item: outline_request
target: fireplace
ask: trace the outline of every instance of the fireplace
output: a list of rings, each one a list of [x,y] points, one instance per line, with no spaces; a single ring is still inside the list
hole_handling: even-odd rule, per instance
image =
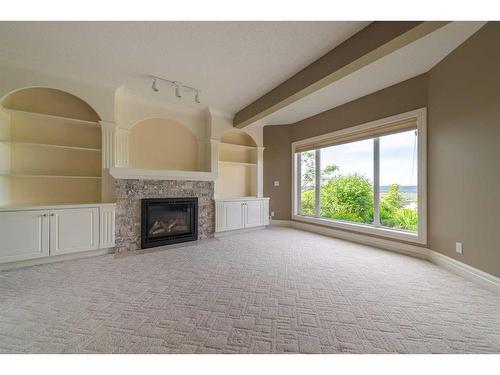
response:
[[[153,199],[142,199],[141,204],[141,249],[177,243],[197,240],[198,234],[198,198],[155,198]]]

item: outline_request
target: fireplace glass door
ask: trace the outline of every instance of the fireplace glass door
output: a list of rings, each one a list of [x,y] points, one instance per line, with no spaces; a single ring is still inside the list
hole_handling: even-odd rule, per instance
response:
[[[146,248],[181,242],[197,240],[197,215],[198,211],[197,198],[163,198],[161,199],[143,199],[142,204],[141,233],[141,247]]]

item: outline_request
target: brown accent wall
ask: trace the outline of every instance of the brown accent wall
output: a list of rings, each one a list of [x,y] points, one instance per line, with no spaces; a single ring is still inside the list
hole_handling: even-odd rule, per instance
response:
[[[425,107],[427,103],[427,78],[424,74],[416,77],[332,109],[296,123],[292,125],[291,136],[292,142],[350,127],[382,118],[420,108]]]
[[[428,106],[428,247],[434,250],[496,276],[500,276],[500,67],[500,22],[489,22],[475,34],[426,74],[411,79],[289,126],[291,142],[386,117],[421,107]],[[277,126],[275,130],[270,127],[264,127],[264,142],[267,148],[264,160],[265,194],[275,201],[278,218],[290,218],[291,180],[286,184],[280,179],[281,187],[286,189],[274,190],[270,185],[280,169],[290,165],[290,148],[284,142],[287,126]],[[456,241],[463,243],[463,255],[454,252]]]
[[[433,250],[500,277],[500,51],[500,22],[491,22],[486,25],[429,72],[428,135],[428,177],[429,247]],[[456,254],[455,241],[463,242],[463,255]]]
[[[291,150],[290,131],[290,125],[277,125],[264,127],[264,177],[263,186],[264,196],[271,197],[270,202],[270,212],[274,212],[275,215],[273,219],[278,220],[291,220],[291,161],[290,154]],[[274,187],[274,181],[279,181],[280,187]]]

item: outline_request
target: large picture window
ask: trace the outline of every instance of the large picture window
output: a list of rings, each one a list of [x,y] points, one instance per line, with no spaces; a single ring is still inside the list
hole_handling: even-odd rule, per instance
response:
[[[425,108],[382,120],[298,142],[293,144],[294,162],[294,219],[355,230],[416,242],[425,243],[426,239],[425,174]]]

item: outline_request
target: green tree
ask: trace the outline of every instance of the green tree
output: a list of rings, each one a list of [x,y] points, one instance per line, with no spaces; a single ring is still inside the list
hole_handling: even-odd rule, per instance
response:
[[[373,221],[373,190],[371,182],[364,176],[357,174],[352,174],[344,176],[339,176],[331,179],[321,188],[321,216],[335,219],[355,221],[357,222],[370,223]]]
[[[381,224],[385,226],[415,231],[418,226],[418,215],[415,209],[404,207],[404,198],[399,189],[399,185],[393,183],[390,187],[389,192],[385,195],[380,204],[380,212]]]
[[[393,210],[397,210],[403,208],[404,203],[404,199],[402,195],[399,190],[399,185],[397,184],[391,184],[389,190],[389,191],[384,197],[381,203],[382,205],[386,205],[389,208]]]
[[[390,227],[397,227],[397,223],[396,216],[397,211],[402,208],[404,203],[404,199],[399,190],[399,184],[391,184],[388,192],[383,198],[380,203],[380,220],[382,225]]]
[[[364,223],[372,223],[374,200],[372,183],[365,177],[359,174],[340,175],[338,165],[328,165],[321,171],[320,180],[321,217]],[[404,198],[400,191],[399,185],[391,184],[389,190],[380,203],[380,214],[381,224],[385,226],[416,231],[418,224],[418,218],[417,211],[411,208],[404,207]],[[314,150],[301,153],[302,168],[301,214],[306,215],[314,215],[316,196],[315,185],[316,181],[315,154]]]
[[[312,190],[315,186],[315,179],[316,181],[315,174],[316,176],[315,169],[315,151],[307,151],[301,153],[301,166],[302,174],[301,187],[302,191]]]
[[[304,215],[311,216],[315,214],[315,191],[313,190],[309,190],[307,191],[303,191],[301,195],[301,214]]]
[[[395,217],[396,227],[398,228],[415,231],[417,230],[418,222],[418,215],[416,210],[409,208],[403,208],[395,212]]]

